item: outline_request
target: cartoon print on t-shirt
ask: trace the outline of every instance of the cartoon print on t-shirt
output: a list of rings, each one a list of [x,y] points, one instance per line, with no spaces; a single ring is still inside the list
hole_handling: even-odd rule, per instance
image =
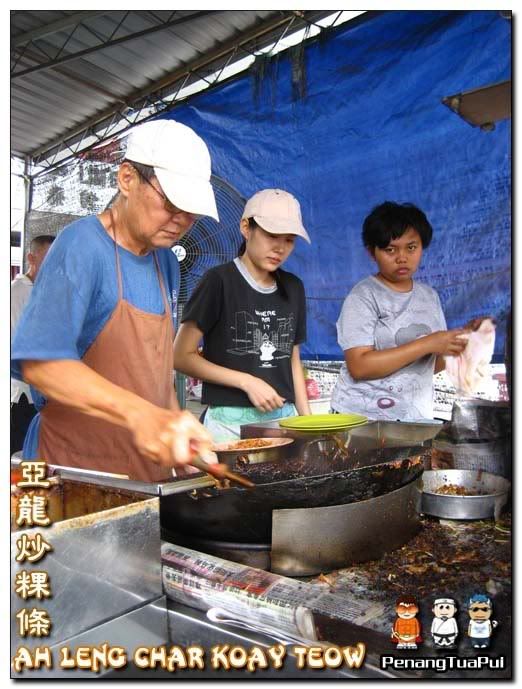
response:
[[[395,334],[395,343],[397,347],[413,341],[423,336],[429,335],[432,332],[428,325],[423,323],[416,324],[411,324],[406,327],[399,328]]]
[[[271,367],[270,361],[274,360],[273,353],[276,349],[272,342],[268,339],[268,335],[264,334],[262,342],[260,346],[260,359],[263,363],[262,364],[263,367]]]
[[[422,414],[416,405],[417,396],[422,393],[418,377],[415,373],[409,376],[404,376],[400,383],[389,384],[382,390],[355,389],[350,393],[358,409],[371,418],[377,415],[381,418],[385,417],[390,420],[401,419],[407,412],[413,418],[422,418]]]
[[[392,385],[390,384],[381,396],[376,399],[377,407],[381,410],[390,410],[397,405],[397,403],[402,399],[403,386],[399,384]]]
[[[291,313],[286,317],[278,317],[276,310],[261,310],[254,309],[254,315],[246,311],[236,312],[234,316],[234,325],[230,325],[231,335],[231,346],[227,348],[227,352],[239,356],[256,354],[259,358],[259,363],[262,368],[276,367],[278,359],[287,359],[291,354],[295,336],[295,315]]]
[[[395,334],[395,346],[400,346],[408,343],[427,335],[431,334],[431,329],[424,323],[419,323],[415,324],[411,324],[407,327],[399,328]],[[418,368],[421,363],[429,366],[432,358],[432,354],[428,354],[404,367],[402,371]]]

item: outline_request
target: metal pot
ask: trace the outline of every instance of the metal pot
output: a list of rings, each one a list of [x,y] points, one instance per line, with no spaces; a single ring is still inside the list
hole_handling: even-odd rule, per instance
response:
[[[423,489],[421,511],[426,514],[449,519],[485,519],[494,517],[496,521],[508,499],[511,483],[506,479],[500,476],[480,471],[450,469],[452,470],[425,471],[423,477]],[[445,485],[452,485],[461,486],[470,492],[477,493],[476,495],[449,495],[436,493],[437,489]]]

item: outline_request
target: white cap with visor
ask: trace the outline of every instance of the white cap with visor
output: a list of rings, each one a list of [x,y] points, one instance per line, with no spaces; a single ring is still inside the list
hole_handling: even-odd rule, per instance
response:
[[[247,202],[241,218],[253,218],[261,228],[272,234],[291,234],[299,236],[311,243],[310,237],[303,225],[300,206],[296,198],[288,192],[278,189],[265,189],[253,195]]]
[[[199,215],[206,215],[219,220],[214,194],[210,181],[211,173],[211,161],[208,149],[204,141],[190,127],[169,119],[162,119],[144,123],[131,130],[127,141],[126,159],[152,167],[165,195],[180,210]]]

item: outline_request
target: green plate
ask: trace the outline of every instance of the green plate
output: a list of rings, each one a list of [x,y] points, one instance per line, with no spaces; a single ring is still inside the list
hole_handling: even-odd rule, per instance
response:
[[[328,431],[339,430],[361,425],[367,423],[367,417],[353,413],[346,414],[315,414],[303,416],[287,417],[278,422],[281,427],[297,430],[308,431]]]
[[[303,433],[319,434],[339,432],[347,432],[360,426],[368,424],[366,422],[356,424],[348,425],[323,427],[299,428],[293,428],[288,430],[294,430]]]

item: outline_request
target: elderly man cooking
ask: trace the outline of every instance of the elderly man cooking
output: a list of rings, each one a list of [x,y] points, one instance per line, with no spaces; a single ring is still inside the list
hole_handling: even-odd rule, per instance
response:
[[[179,267],[171,248],[190,229],[198,215],[218,216],[210,179],[211,169],[209,152],[204,142],[191,129],[170,119],[141,124],[130,133],[125,160],[120,165],[117,177],[119,193],[111,209],[74,222],[61,232],[41,271],[30,302],[20,322],[12,343],[12,375],[25,380],[45,396],[45,404],[29,429],[24,446],[24,459],[39,458],[53,464],[123,474],[134,480],[157,481],[171,477],[171,467],[187,465],[194,455],[209,448],[211,440],[206,430],[188,413],[179,410],[173,385],[173,322],[179,285]]]

